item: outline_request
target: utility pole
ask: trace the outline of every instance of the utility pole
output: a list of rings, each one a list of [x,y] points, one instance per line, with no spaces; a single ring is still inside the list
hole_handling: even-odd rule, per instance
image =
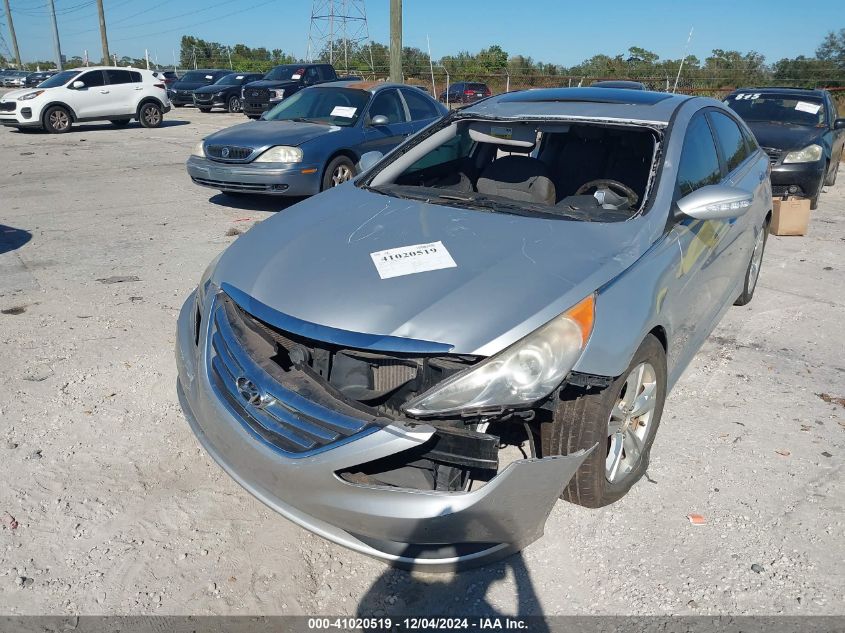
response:
[[[102,59],[104,64],[108,64],[109,56],[110,58],[107,38],[106,27],[103,4],[103,0],[97,0],[99,19],[99,23],[101,38],[103,55]]]
[[[399,83],[403,83],[402,66],[402,0],[391,0],[390,5],[390,81]]]
[[[59,36],[55,11],[54,0],[49,0],[50,11],[53,29],[53,39],[56,58],[56,66],[59,71],[63,70],[62,59]]]
[[[9,0],[4,0],[5,6],[5,10],[13,47],[18,69],[22,68],[21,59],[19,51],[15,32],[10,7]]]

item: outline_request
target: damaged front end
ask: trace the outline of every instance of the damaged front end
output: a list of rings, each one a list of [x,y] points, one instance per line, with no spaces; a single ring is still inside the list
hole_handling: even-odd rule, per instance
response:
[[[265,503],[297,523],[337,543],[399,565],[444,570],[486,562],[519,550],[540,536],[551,508],[589,451],[538,459],[533,443],[544,414],[544,405],[417,417],[407,414],[407,404],[486,360],[478,357],[452,354],[441,344],[387,337],[374,341],[360,335],[299,322],[287,329],[278,325],[293,323],[224,283],[220,291],[211,286],[200,306],[189,298],[179,318],[177,352],[180,401],[201,443],[231,476]]]

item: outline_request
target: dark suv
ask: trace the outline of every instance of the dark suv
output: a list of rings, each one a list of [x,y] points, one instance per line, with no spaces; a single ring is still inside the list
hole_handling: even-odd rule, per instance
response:
[[[839,117],[835,103],[828,91],[770,87],[739,89],[726,97],[725,101],[747,124],[770,159],[772,191],[774,196],[794,195],[811,199],[811,208],[815,209],[823,186],[834,184],[845,141],[845,119]]]
[[[333,65],[327,64],[290,64],[273,67],[261,80],[252,82],[243,87],[242,95],[243,111],[248,117],[255,119],[284,99],[292,95],[302,88],[321,83],[339,80]]]
[[[492,94],[488,86],[484,83],[472,82],[458,82],[449,86],[448,90],[441,93],[438,99],[442,102],[468,104],[490,96]]]
[[[222,77],[233,72],[232,70],[220,69],[201,69],[188,71],[180,78],[169,87],[168,92],[171,102],[174,107],[181,107],[187,105],[193,105],[193,93],[195,89],[213,84]]]

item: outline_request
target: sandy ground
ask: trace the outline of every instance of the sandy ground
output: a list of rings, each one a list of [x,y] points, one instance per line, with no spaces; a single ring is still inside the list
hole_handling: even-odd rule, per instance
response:
[[[845,254],[845,175],[823,197],[807,238],[770,238],[756,299],[748,307],[731,309],[669,398],[648,476],[619,504],[594,512],[559,501],[548,522],[545,536],[520,555],[491,567],[455,575],[407,574],[320,540],[271,512],[228,478],[199,447],[181,413],[175,397],[174,328],[178,306],[195,285],[208,261],[242,232],[286,205],[280,200],[235,200],[192,185],[182,166],[194,143],[209,132],[244,120],[241,116],[173,110],[160,130],[88,124],[59,137],[0,129],[0,195],[3,245],[0,254],[0,613],[13,614],[401,614],[414,613],[597,614],[842,614],[845,610],[843,455],[845,451],[845,407],[817,395],[845,396],[842,326]],[[690,525],[688,513],[704,515],[705,525]]]

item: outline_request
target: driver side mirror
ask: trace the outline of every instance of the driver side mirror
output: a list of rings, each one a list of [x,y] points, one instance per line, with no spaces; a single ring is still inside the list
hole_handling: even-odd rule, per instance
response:
[[[382,159],[383,155],[380,151],[371,151],[363,154],[359,160],[357,167],[358,173],[361,173],[369,169]]]
[[[81,80],[76,80],[71,84],[71,88],[78,90],[80,90],[86,87],[84,83],[85,82],[79,81]]]
[[[698,189],[678,200],[677,205],[679,211],[685,215],[700,220],[709,220],[734,218],[744,215],[751,206],[753,199],[753,194],[747,191],[723,185],[708,185]]]
[[[845,118],[839,118],[834,120],[833,129],[836,130],[845,129]]]
[[[371,118],[370,123],[371,126],[384,126],[389,124],[389,120],[387,116],[378,114]]]

